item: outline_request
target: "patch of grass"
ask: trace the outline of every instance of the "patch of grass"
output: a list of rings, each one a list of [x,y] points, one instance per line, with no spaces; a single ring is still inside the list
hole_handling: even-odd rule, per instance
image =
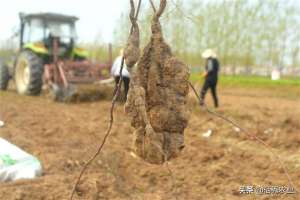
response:
[[[270,77],[250,76],[245,76],[237,75],[235,76],[221,75],[219,81],[220,79],[220,84],[223,86],[228,86],[249,87],[258,87],[262,88],[283,87],[293,86],[291,87],[299,86],[300,89],[300,78],[290,78],[284,77],[283,79],[275,81],[271,80]],[[203,81],[203,79],[200,74],[191,74],[190,80],[193,82]]]
[[[256,96],[259,94],[263,94],[264,97],[269,97],[282,98],[294,100],[300,100],[300,78],[294,78],[284,77],[280,80],[276,81],[271,80],[270,77],[248,76],[243,76],[239,75],[235,76],[229,76],[221,75],[219,78],[219,82],[218,86],[219,90],[224,91],[228,91],[236,93],[234,94],[241,93],[244,95],[249,95]],[[191,74],[190,80],[194,83],[198,83],[203,84],[204,78],[202,78],[200,74],[195,74]]]

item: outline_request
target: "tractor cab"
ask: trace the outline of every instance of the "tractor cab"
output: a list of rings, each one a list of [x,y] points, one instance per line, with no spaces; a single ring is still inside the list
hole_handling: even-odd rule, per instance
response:
[[[108,78],[109,74],[108,72],[112,62],[112,48],[109,44],[109,61],[104,63],[93,63],[88,58],[88,53],[86,50],[76,47],[77,34],[76,33],[75,24],[78,18],[73,16],[68,16],[60,14],[50,13],[24,14],[22,12],[20,15],[21,26],[20,33],[20,52],[18,52],[11,64],[4,63],[0,63],[0,90],[6,90],[10,79],[14,80],[18,93],[25,95],[40,95],[42,88],[50,90],[54,99],[60,101],[64,101],[73,96],[78,96],[79,86],[84,85],[93,85],[101,80]]]
[[[77,38],[75,24],[78,19],[77,17],[51,13],[26,14],[20,13],[21,28],[20,41],[20,49],[29,49],[34,52],[49,58],[54,54],[54,40],[57,44],[57,53],[59,57],[75,59],[83,59],[87,57],[87,53],[85,50],[75,47],[75,42]]]

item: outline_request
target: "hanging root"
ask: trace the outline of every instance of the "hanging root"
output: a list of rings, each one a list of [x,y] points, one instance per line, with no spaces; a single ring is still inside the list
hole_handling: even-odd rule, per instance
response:
[[[108,128],[104,137],[104,138],[101,143],[96,152],[85,164],[80,172],[79,176],[77,179],[72,191],[71,195],[70,200],[72,200],[76,190],[80,181],[82,176],[86,170],[87,168],[92,162],[101,152],[102,149],[105,144],[108,137],[111,131],[114,120],[113,112],[117,98],[119,97],[122,80],[122,74],[121,74],[124,64],[124,57],[122,60],[120,72],[120,77],[121,77],[118,83],[117,90],[114,96],[111,104],[110,113],[110,119],[109,123]]]
[[[167,1],[165,0],[161,0],[160,3],[159,9],[156,13],[156,17],[159,18],[160,18],[164,11],[166,7],[167,3]]]
[[[148,162],[155,164],[161,164],[170,159],[177,157],[179,153],[184,147],[184,136],[183,134],[188,122],[187,103],[188,86],[187,81],[189,77],[189,71],[187,66],[172,55],[170,47],[164,41],[159,20],[166,6],[166,0],[161,0],[160,7],[153,17],[151,27],[152,33],[151,40],[145,48],[141,57],[138,63],[137,69],[133,74],[127,101],[125,107],[125,111],[131,118],[132,125],[135,129],[135,153]],[[152,1],[152,3],[155,12],[156,10]],[[163,158],[165,154],[167,159]]]
[[[205,105],[204,106],[205,110],[210,114],[219,118],[220,118],[225,121],[238,128],[251,140],[252,140],[256,141],[261,144],[276,158],[284,172],[286,176],[291,187],[298,193],[299,193],[299,191],[295,186],[290,176],[286,167],[281,159],[272,149],[268,144],[256,136],[250,133],[245,129],[239,125],[235,122],[228,118],[216,112],[211,110]],[[199,102],[199,106],[200,104],[200,97],[194,87],[191,82],[188,82]]]
[[[82,176],[86,170],[87,168],[92,162],[101,152],[101,151],[104,146],[109,135],[110,135],[114,120],[114,118],[113,114],[116,101],[119,96],[120,92],[120,90],[123,78],[122,76],[122,72],[125,60],[125,54],[122,58],[122,60],[119,75],[120,73],[120,79],[118,83],[117,90],[112,100],[110,112],[110,119],[109,123],[108,128],[104,137],[104,138],[99,146],[97,151],[95,153],[86,163],[83,167],[77,179],[72,191],[71,195],[70,200],[73,200],[73,198],[77,188]],[[134,27],[133,28],[134,24],[131,28],[131,30],[132,30],[128,39],[128,43],[129,44],[133,43],[129,41],[131,41],[135,42],[136,45],[137,43],[135,40],[134,41],[132,35],[137,32],[138,34],[138,26],[137,29]],[[141,3],[141,0],[139,0],[138,7],[135,18],[134,20],[137,21],[137,18],[138,16]],[[134,10],[134,7],[133,0],[131,0],[131,6]],[[128,63],[128,66],[132,66],[130,65]],[[138,44],[139,44],[139,40],[138,39]],[[133,63],[132,67],[134,65]],[[127,46],[128,47],[129,45],[127,45]],[[132,5],[133,3],[133,7]]]
[[[130,33],[124,52],[124,56],[127,67],[130,72],[132,72],[132,69],[133,67],[137,62],[140,56],[140,51],[139,46],[140,42],[139,29],[137,22],[137,19],[140,6],[140,2],[139,1],[138,7],[136,12],[135,13],[135,8],[133,0],[130,0],[131,9],[130,14],[130,20],[132,24],[132,29],[131,27]]]

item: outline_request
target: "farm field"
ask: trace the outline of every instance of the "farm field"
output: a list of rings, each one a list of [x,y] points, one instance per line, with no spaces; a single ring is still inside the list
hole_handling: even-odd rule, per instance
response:
[[[250,194],[240,194],[240,186],[288,186],[289,182],[276,158],[262,145],[254,141],[249,140],[244,134],[222,120],[207,113],[199,107],[191,93],[189,103],[191,111],[189,125],[185,132],[185,147],[180,156],[168,163],[173,175],[173,180],[170,176],[166,166],[151,165],[132,155],[132,129],[128,118],[125,114],[122,102],[117,104],[115,112],[115,121],[112,132],[100,156],[94,161],[85,174],[77,191],[76,199],[97,200],[163,200],[167,199],[206,200],[270,199],[295,200],[300,199],[299,194],[289,194],[277,196]],[[14,182],[0,184],[0,199],[7,200],[61,200],[68,199],[76,179],[84,163],[95,152],[103,137],[109,120],[110,101],[105,100],[93,102],[71,104],[55,103],[44,96],[36,97],[19,96],[14,91],[0,92],[0,115],[6,126],[0,129],[0,137],[4,138],[39,158],[43,166],[43,176],[33,180],[22,180]],[[219,91],[221,107],[216,111],[233,119],[252,133],[267,143],[285,164],[296,187],[300,188],[300,97],[299,81],[286,82],[279,84],[275,87],[271,84],[261,84],[254,80],[252,84],[230,84],[229,77],[223,77]],[[211,128],[213,134],[207,138],[202,135]],[[211,105],[211,95],[207,94],[206,101]]]
[[[261,1],[245,0],[239,1],[217,0],[147,0],[81,1],[74,4],[63,0],[58,2],[33,0],[21,1],[12,0],[5,2],[4,12],[0,12],[0,39],[0,200],[257,200],[300,200],[300,1]],[[122,94],[117,93],[121,87]]]

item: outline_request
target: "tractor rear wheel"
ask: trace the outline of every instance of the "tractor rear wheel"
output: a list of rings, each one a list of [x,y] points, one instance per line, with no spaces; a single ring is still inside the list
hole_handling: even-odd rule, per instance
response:
[[[17,59],[15,70],[15,79],[18,92],[18,93],[26,95],[39,95],[41,91],[43,83],[42,77],[43,75],[43,63],[41,58],[37,55],[29,50],[26,50],[21,52]]]
[[[0,60],[0,90],[6,90],[8,86],[9,78],[10,80],[9,71],[6,65],[2,63],[1,62]]]

